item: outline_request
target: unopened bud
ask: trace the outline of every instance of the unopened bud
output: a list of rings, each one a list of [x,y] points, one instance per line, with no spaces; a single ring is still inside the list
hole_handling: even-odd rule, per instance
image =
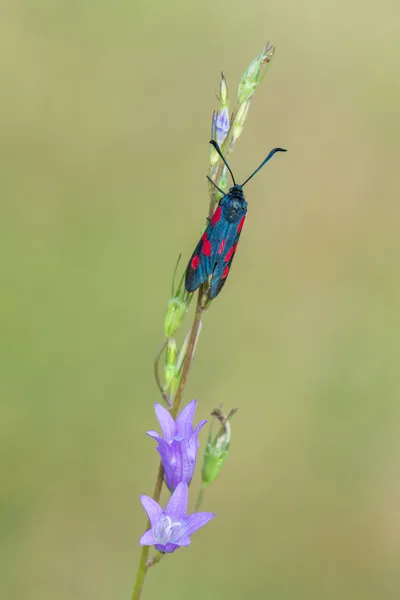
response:
[[[205,451],[202,472],[202,481],[205,487],[214,481],[214,480],[220,472],[228,455],[231,438],[231,429],[229,421],[230,419],[236,411],[236,409],[231,410],[228,416],[225,418],[220,409],[216,409],[211,414],[220,421],[221,427],[215,438],[212,440],[212,432],[213,422],[211,425],[208,439]]]
[[[214,113],[213,117],[214,121],[214,129],[213,127],[215,137],[213,137],[221,147],[229,131],[230,126],[228,108],[223,108],[218,114]]]
[[[266,47],[250,64],[245,71],[240,82],[238,90],[238,102],[241,104],[250,98],[263,79],[268,69],[274,53],[275,47],[267,43]]]
[[[171,296],[168,302],[166,315],[164,321],[164,334],[166,338],[172,337],[182,323],[191,301],[192,294],[187,293],[183,285],[184,274],[183,274],[177,289],[175,292],[175,283],[176,273],[180,258],[179,256],[175,269],[172,282]]]
[[[212,117],[211,134],[211,139],[215,140],[221,147],[230,129],[229,106],[229,100],[228,89],[224,75],[221,72],[220,93],[220,98],[219,96],[220,105],[219,110],[214,112]],[[219,155],[212,146],[210,149],[210,167],[212,168],[219,162]]]
[[[168,389],[172,381],[176,374],[177,366],[177,345],[174,339],[170,338],[168,341],[165,354],[164,373],[165,385],[165,389]]]
[[[221,72],[220,93],[220,104],[221,110],[229,107],[229,100],[228,89],[227,85],[226,80],[222,72]]]
[[[164,331],[165,337],[169,338],[175,333],[182,323],[183,321],[188,307],[184,299],[177,297],[171,297],[168,302],[167,306],[167,310],[164,322]]]
[[[245,121],[247,116],[251,101],[250,97],[248,100],[241,104],[238,109],[234,120],[232,134],[232,147],[234,144],[241,134],[243,130]]]
[[[210,147],[210,167],[209,172],[211,173],[218,170],[217,165],[219,160],[219,156],[215,149],[211,144]],[[215,140],[217,136],[216,127],[217,113],[214,111],[212,118],[211,133],[211,139]]]

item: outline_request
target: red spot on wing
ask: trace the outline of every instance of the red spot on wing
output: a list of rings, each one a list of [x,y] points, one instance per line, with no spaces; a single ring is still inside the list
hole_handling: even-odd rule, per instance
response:
[[[207,231],[205,231],[201,239],[203,241],[202,250],[201,250],[204,255],[206,256],[210,256],[211,254],[212,249],[212,245],[210,241],[208,240],[207,235]]]
[[[205,256],[210,256],[211,254],[212,249],[212,245],[210,241],[207,239],[206,239],[203,241],[202,252]]]
[[[221,217],[222,210],[221,206],[218,206],[214,213],[212,218],[211,221],[211,225],[214,227]]]
[[[222,274],[221,279],[225,279],[228,275],[229,271],[229,266],[226,266]]]
[[[195,255],[192,259],[191,264],[191,268],[194,270],[196,270],[199,264],[200,260],[198,255]]]
[[[237,231],[239,232],[237,233],[240,233],[242,229],[246,216],[247,215],[243,215],[239,223]]]
[[[236,250],[237,246],[237,244],[231,247],[231,248],[228,252],[224,259],[224,262],[229,262],[231,259],[233,255]]]
[[[223,239],[220,244],[218,251],[218,255],[221,255],[224,249],[225,244],[226,240],[227,239]]]

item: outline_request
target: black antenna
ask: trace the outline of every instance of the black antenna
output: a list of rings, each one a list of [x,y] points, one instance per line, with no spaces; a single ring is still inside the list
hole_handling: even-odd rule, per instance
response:
[[[207,178],[212,185],[224,196],[226,195],[226,192],[221,189],[221,188],[217,186],[213,180],[207,175]]]
[[[221,150],[218,144],[213,140],[211,140],[210,143],[215,149],[221,158],[228,169],[231,175],[234,185],[236,185],[235,179],[231,170],[227,162],[222,154]]]
[[[278,147],[270,151],[270,152],[263,162],[260,165],[246,180],[241,186],[242,187],[263,167],[272,157],[276,152],[285,152],[288,150],[281,148]]]

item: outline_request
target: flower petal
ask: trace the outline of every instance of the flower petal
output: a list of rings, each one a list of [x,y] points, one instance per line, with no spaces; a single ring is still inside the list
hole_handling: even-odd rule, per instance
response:
[[[203,512],[198,512],[200,513],[195,513],[187,517],[185,531],[186,535],[190,536],[197,530],[207,524],[211,519],[215,517],[215,513]]]
[[[188,458],[195,462],[196,461],[197,453],[199,448],[198,433],[201,428],[208,421],[201,421],[196,428],[194,432],[190,438],[189,437],[188,448]]]
[[[201,429],[207,422],[207,420],[203,420],[199,422],[194,431],[194,434],[198,435],[198,434]]]
[[[159,544],[157,544],[156,543],[155,548],[161,552],[167,553],[171,553],[180,547],[178,545],[171,543],[169,543],[165,545]]]
[[[189,440],[189,447],[188,454],[191,459],[195,461],[199,447],[198,434],[200,430],[204,425],[208,421],[204,420],[197,425],[197,426],[195,430]]]
[[[164,467],[166,483],[170,491],[174,492],[179,483],[183,482],[182,473],[182,454],[181,443],[175,440],[174,441],[171,446],[168,446],[168,450],[162,458],[163,467]]]
[[[188,488],[187,483],[181,482],[176,488],[169,501],[164,511],[164,514],[169,516],[173,521],[178,521],[182,520],[186,518],[187,507],[188,501]]]
[[[146,495],[142,495],[140,499],[143,506],[147,514],[150,521],[152,528],[157,523],[163,512],[161,506],[154,500]]]
[[[169,442],[173,440],[175,436],[176,432],[176,427],[175,422],[168,410],[166,410],[162,405],[155,403],[155,410],[161,429],[163,438]]]
[[[149,436],[157,440],[158,440],[162,439],[159,434],[158,432],[151,430],[146,432],[148,436]]]
[[[180,546],[185,546],[185,547],[189,546],[191,542],[190,537],[189,535],[184,535],[183,537],[176,540],[175,541],[176,544]]]
[[[170,447],[173,457],[172,461],[170,463],[170,476],[169,487],[172,491],[177,487],[179,483],[183,482],[189,485],[193,476],[195,465],[195,453],[193,453],[188,440],[174,440]]]
[[[142,536],[140,540],[140,545],[148,546],[149,545],[154,545],[157,543],[157,539],[153,536],[152,531],[153,530],[147,530]]]
[[[192,424],[197,405],[197,400],[193,400],[181,411],[176,420],[177,434],[181,439],[189,438],[193,434],[193,429]]]
[[[192,457],[190,443],[188,440],[183,440],[178,444],[180,444],[181,456],[180,454],[181,462],[180,481],[186,482],[188,486],[192,479],[194,472],[196,461],[196,454]]]
[[[167,461],[172,463],[172,465],[175,461],[174,460],[174,453],[172,445],[167,442],[164,439],[160,438],[158,440],[157,450],[160,454],[163,461]]]
[[[169,490],[170,490],[172,493],[177,485],[181,480],[176,478],[175,474],[177,469],[177,457],[170,445],[162,439],[159,439],[157,449],[160,455],[162,464],[164,469],[165,479]]]

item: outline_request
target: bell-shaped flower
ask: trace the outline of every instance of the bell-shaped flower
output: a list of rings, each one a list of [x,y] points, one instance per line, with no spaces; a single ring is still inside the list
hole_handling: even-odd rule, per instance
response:
[[[193,429],[192,423],[197,404],[197,400],[192,400],[180,413],[175,421],[168,410],[159,404],[155,404],[155,411],[161,428],[162,438],[156,431],[148,431],[147,434],[157,440],[158,444],[157,449],[160,455],[164,470],[166,482],[169,489],[172,493],[176,489],[179,483],[183,482],[189,485],[193,476],[196,463],[197,453],[199,447],[198,436],[199,431],[207,421],[203,420]]]
[[[190,542],[190,537],[195,531],[203,526],[216,515],[213,513],[204,512],[194,513],[187,517],[188,492],[188,488],[187,484],[182,482],[176,488],[164,510],[161,507],[156,501],[145,495],[141,496],[141,502],[150,520],[151,528],[141,538],[140,545],[154,545],[157,550],[164,553],[171,553],[181,546],[189,546]]]

